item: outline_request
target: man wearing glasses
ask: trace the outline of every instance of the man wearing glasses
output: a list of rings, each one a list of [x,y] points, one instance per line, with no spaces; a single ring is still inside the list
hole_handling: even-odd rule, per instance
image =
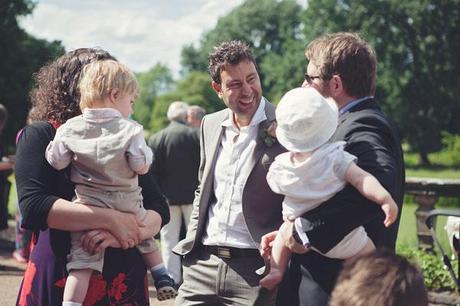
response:
[[[325,97],[333,99],[339,108],[339,121],[337,129],[330,141],[346,141],[345,150],[356,156],[358,165],[375,176],[384,187],[389,191],[401,210],[405,175],[400,139],[394,126],[380,109],[374,97],[377,61],[373,48],[356,33],[336,33],[323,36],[311,42],[307,47],[305,54],[309,62],[303,86],[310,86],[315,88]],[[324,257],[318,253],[311,251],[305,253],[305,245],[310,244],[324,253],[328,251],[353,229],[361,225],[365,227],[367,233],[377,247],[385,247],[394,251],[399,222],[399,218],[390,228],[385,228],[382,221],[384,216],[377,205],[371,203],[349,184],[343,190],[314,210],[307,213],[295,221],[292,231],[293,235],[285,238],[287,246],[294,252],[306,254],[296,254],[292,257],[290,270],[284,283],[279,290],[278,305],[327,305],[328,296],[332,290],[343,261]],[[267,252],[272,233],[263,237],[261,247],[266,249],[262,253]],[[335,228],[328,226],[326,230],[325,224],[336,224]]]

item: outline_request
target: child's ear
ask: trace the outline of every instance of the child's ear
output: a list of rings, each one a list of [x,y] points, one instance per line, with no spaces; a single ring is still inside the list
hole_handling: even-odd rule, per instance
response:
[[[110,92],[109,98],[112,103],[114,103],[118,100],[120,93],[118,89],[112,89]]]

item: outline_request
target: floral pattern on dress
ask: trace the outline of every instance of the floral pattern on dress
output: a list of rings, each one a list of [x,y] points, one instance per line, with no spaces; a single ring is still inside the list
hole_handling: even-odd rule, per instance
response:
[[[26,306],[28,298],[32,298],[33,300],[32,288],[32,284],[37,270],[35,264],[31,261],[29,261],[27,268],[25,272],[20,297],[18,304],[20,306]]]
[[[92,277],[91,277],[88,289],[83,306],[92,306],[101,301],[106,296],[107,284],[102,275],[98,273],[93,273]]]
[[[145,266],[140,255],[137,250],[108,250],[112,253],[107,265],[104,269],[104,273],[94,272],[91,277],[87,294],[83,306],[89,306],[144,306],[149,305],[149,298],[147,278]],[[61,305],[67,276],[64,258],[55,256],[53,249],[49,247],[50,230],[41,232],[41,239],[36,245],[25,272],[18,296],[17,305],[24,306]],[[132,262],[126,265],[125,262]]]
[[[119,273],[112,282],[111,288],[109,290],[109,296],[111,300],[113,299],[117,302],[118,302],[122,299],[123,293],[127,292],[127,287],[125,283],[124,283],[126,279],[126,274],[124,273]]]

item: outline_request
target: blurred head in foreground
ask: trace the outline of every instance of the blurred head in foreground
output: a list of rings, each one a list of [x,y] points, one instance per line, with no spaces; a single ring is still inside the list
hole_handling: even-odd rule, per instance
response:
[[[339,276],[335,287],[331,295],[330,306],[346,306],[350,305],[359,306],[369,305],[376,306],[428,306],[428,301],[427,292],[424,283],[423,277],[419,269],[405,258],[386,250],[378,250],[371,253],[346,261],[343,269]]]

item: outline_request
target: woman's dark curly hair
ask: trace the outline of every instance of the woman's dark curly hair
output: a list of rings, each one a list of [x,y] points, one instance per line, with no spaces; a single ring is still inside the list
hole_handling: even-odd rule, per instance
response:
[[[63,124],[69,119],[82,113],[79,107],[80,93],[78,87],[81,73],[84,66],[93,61],[98,60],[116,59],[106,51],[100,49],[90,48],[80,48],[67,53],[42,67],[34,76],[35,86],[30,93],[32,105],[34,109],[33,120],[48,121],[54,121]]]

